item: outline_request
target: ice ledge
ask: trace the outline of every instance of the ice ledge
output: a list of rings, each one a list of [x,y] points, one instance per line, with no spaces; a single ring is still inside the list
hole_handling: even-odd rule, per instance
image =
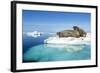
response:
[[[76,37],[57,37],[59,36],[52,37],[47,38],[49,39],[44,40],[44,43],[51,44],[90,44],[91,40],[90,35],[89,33],[86,37],[74,38]]]

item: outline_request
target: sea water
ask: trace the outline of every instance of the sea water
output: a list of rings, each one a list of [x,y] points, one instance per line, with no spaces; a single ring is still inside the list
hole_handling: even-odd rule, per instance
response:
[[[86,60],[91,58],[91,45],[87,44],[89,45],[83,44],[72,45],[62,44],[45,44],[44,41],[46,39],[52,35],[43,35],[39,37],[35,38],[27,36],[24,35],[23,38],[23,61],[24,63],[31,62],[41,62],[56,61],[67,61],[72,60],[70,61],[75,60]]]

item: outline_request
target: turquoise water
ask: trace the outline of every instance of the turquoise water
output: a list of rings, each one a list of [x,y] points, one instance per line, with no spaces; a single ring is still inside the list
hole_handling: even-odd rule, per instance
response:
[[[62,61],[77,60],[86,60],[91,58],[91,54],[90,45],[83,45],[85,44],[81,45],[72,45],[58,44],[60,45],[54,44],[42,44],[34,46],[30,48],[28,48],[28,49],[23,55],[23,62],[41,62],[56,61]]]

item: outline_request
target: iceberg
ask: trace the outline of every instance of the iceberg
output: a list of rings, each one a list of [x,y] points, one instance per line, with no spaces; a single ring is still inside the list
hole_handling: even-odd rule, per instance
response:
[[[28,36],[35,37],[33,38],[39,37],[42,33],[43,32],[34,31],[32,32],[27,32],[26,35]]]
[[[44,40],[44,43],[49,44],[90,44],[91,40],[90,34],[87,34],[86,37],[82,37],[78,38],[74,37],[57,37],[59,36],[50,37]]]

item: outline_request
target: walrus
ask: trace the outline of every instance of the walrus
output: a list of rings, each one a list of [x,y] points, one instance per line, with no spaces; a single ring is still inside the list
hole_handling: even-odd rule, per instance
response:
[[[79,32],[79,36],[82,37],[86,37],[86,32],[82,29],[76,26],[73,26],[73,28],[74,30]]]
[[[60,37],[78,37],[76,38],[81,37],[86,37],[86,32],[82,29],[76,26],[73,26],[73,30],[66,30],[59,32],[57,32],[57,35]]]

